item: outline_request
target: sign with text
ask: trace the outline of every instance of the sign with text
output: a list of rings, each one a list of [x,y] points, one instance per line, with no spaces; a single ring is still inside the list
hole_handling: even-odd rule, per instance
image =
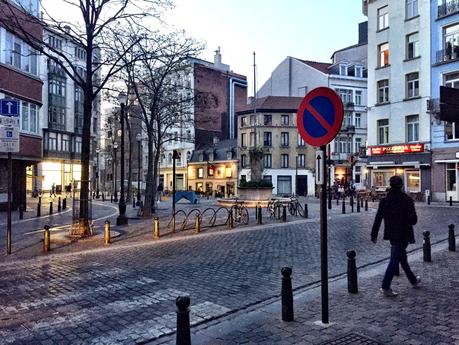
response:
[[[426,150],[423,143],[418,143],[416,144],[407,144],[388,146],[380,146],[370,147],[370,155],[374,156],[378,155],[389,154],[395,154],[418,153],[422,153]]]
[[[10,126],[19,127],[19,118],[17,117],[12,117],[0,116],[0,126]]]
[[[0,152],[15,152],[15,153],[19,152],[20,147],[19,140],[19,128],[16,126],[0,126]]]

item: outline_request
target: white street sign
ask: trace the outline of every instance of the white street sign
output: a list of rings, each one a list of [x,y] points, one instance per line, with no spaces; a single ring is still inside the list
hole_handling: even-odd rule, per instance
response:
[[[17,126],[0,126],[0,152],[19,152],[20,145],[19,144],[19,127]]]
[[[12,117],[0,116],[0,126],[12,126],[19,127],[19,118],[15,117]]]
[[[316,184],[320,185],[324,184],[324,171],[323,167],[324,153],[321,149],[316,151],[315,160],[316,164],[315,175],[315,180]]]

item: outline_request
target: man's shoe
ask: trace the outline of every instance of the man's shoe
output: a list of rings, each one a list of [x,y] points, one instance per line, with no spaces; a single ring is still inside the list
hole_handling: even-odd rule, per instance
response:
[[[381,288],[380,290],[384,297],[395,297],[399,294],[395,292],[391,289],[383,289]]]
[[[419,288],[420,288],[421,277],[420,276],[416,276],[416,281],[413,285],[412,283],[412,287],[416,289]]]

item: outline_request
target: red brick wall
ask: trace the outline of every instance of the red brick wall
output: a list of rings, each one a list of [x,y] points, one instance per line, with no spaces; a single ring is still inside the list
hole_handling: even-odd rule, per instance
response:
[[[13,33],[18,36],[27,40],[27,38],[32,39],[38,41],[38,42],[42,40],[43,31],[43,27],[37,18],[27,13],[24,13],[18,8],[10,2],[9,4],[2,1],[0,3],[0,12],[2,15],[2,20],[3,24],[0,23],[3,26],[7,28],[7,30]]]
[[[34,102],[41,105],[42,101],[42,88],[43,82],[39,80],[29,77],[24,74],[0,65],[0,92],[4,93],[12,97]]]
[[[19,155],[24,156],[31,159],[36,159],[41,160],[42,154],[42,139],[38,137],[36,137],[26,136],[21,134],[20,137],[20,151]]]

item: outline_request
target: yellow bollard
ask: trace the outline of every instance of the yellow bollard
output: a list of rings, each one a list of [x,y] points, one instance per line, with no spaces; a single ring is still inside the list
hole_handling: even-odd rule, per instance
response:
[[[111,237],[110,230],[110,221],[108,220],[105,221],[104,232],[104,245],[109,245],[111,240],[110,235]]]
[[[49,225],[45,225],[44,228],[44,232],[43,249],[44,253],[48,253],[50,250],[50,227]]]
[[[154,240],[158,240],[160,236],[159,231],[159,219],[158,217],[154,217]]]
[[[198,234],[201,232],[201,216],[198,214],[196,214],[195,221],[195,233]]]

